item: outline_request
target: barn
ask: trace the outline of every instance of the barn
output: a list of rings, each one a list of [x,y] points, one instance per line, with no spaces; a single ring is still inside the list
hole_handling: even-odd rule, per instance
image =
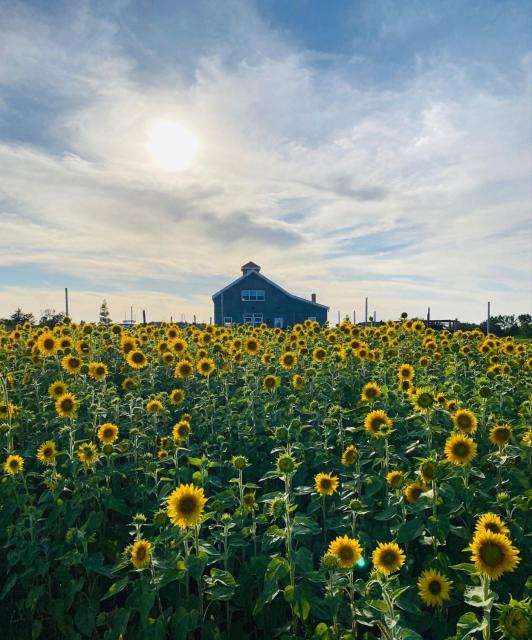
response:
[[[249,262],[241,267],[242,275],[237,279],[213,295],[215,324],[226,326],[238,323],[243,323],[257,326],[263,323],[270,327],[286,328],[310,319],[322,324],[327,321],[328,306],[316,302],[316,294],[313,293],[310,300],[293,295],[265,276],[261,272],[261,267],[253,262]]]

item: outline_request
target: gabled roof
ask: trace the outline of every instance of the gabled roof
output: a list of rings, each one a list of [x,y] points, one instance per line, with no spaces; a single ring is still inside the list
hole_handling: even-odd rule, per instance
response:
[[[261,267],[255,263],[251,261],[249,261],[249,262],[242,266],[241,269],[243,271],[249,270],[253,270],[260,271]]]
[[[329,306],[324,305],[293,295],[262,274],[256,271],[249,271],[242,276],[238,278],[211,296],[213,300],[226,291],[247,278],[252,275],[254,275],[262,279],[292,299],[300,301],[312,305],[329,310]]]

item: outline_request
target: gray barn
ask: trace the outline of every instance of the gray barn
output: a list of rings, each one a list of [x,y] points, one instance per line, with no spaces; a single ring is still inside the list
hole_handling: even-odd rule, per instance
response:
[[[275,283],[260,273],[260,266],[250,262],[241,267],[243,275],[213,295],[215,325],[229,325],[237,323],[256,325],[263,323],[270,327],[276,327],[283,328],[303,322],[308,319],[317,321],[321,324],[326,322],[329,307],[316,303],[316,295],[312,293],[312,301],[292,295]]]

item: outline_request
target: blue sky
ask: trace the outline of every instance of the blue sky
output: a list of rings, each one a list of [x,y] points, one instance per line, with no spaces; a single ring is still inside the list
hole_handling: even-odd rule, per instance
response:
[[[296,294],[309,297],[312,291],[331,308],[330,319],[362,309],[365,295],[379,317],[397,317],[402,310],[422,316],[430,305],[433,315],[481,321],[488,299],[495,314],[530,312],[532,168],[531,148],[532,6],[527,1],[380,1],[315,0],[135,1],[18,2],[2,0],[0,28],[0,318],[20,306],[37,314],[47,307],[63,308],[63,287],[70,287],[73,318],[96,319],[101,298],[107,297],[113,318],[146,308],[150,319],[212,316],[211,294],[239,275],[239,266],[250,259],[261,264],[264,273]],[[182,169],[167,171],[148,150],[148,132],[160,122],[176,123],[194,135],[198,151]]]

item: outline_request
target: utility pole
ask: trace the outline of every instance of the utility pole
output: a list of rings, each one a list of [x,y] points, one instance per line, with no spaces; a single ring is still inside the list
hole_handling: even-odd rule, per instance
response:
[[[340,325],[341,321],[341,314],[339,310],[338,312],[338,325]]]
[[[490,303],[488,300],[487,307],[487,318],[486,333],[488,334],[490,331]]]
[[[146,312],[143,308],[142,312],[143,320],[143,324],[145,327],[147,323],[146,322]]]
[[[367,327],[368,321],[368,299],[366,296],[365,301],[365,317],[364,326]]]
[[[66,317],[69,317],[69,312],[68,293],[68,288],[65,288],[65,313]]]
[[[428,308],[427,315],[427,325],[430,325],[430,315],[431,311],[429,306]]]
[[[373,326],[377,325],[376,324],[376,312],[374,309],[373,316]]]
[[[356,310],[353,310],[353,325],[356,325]]]

